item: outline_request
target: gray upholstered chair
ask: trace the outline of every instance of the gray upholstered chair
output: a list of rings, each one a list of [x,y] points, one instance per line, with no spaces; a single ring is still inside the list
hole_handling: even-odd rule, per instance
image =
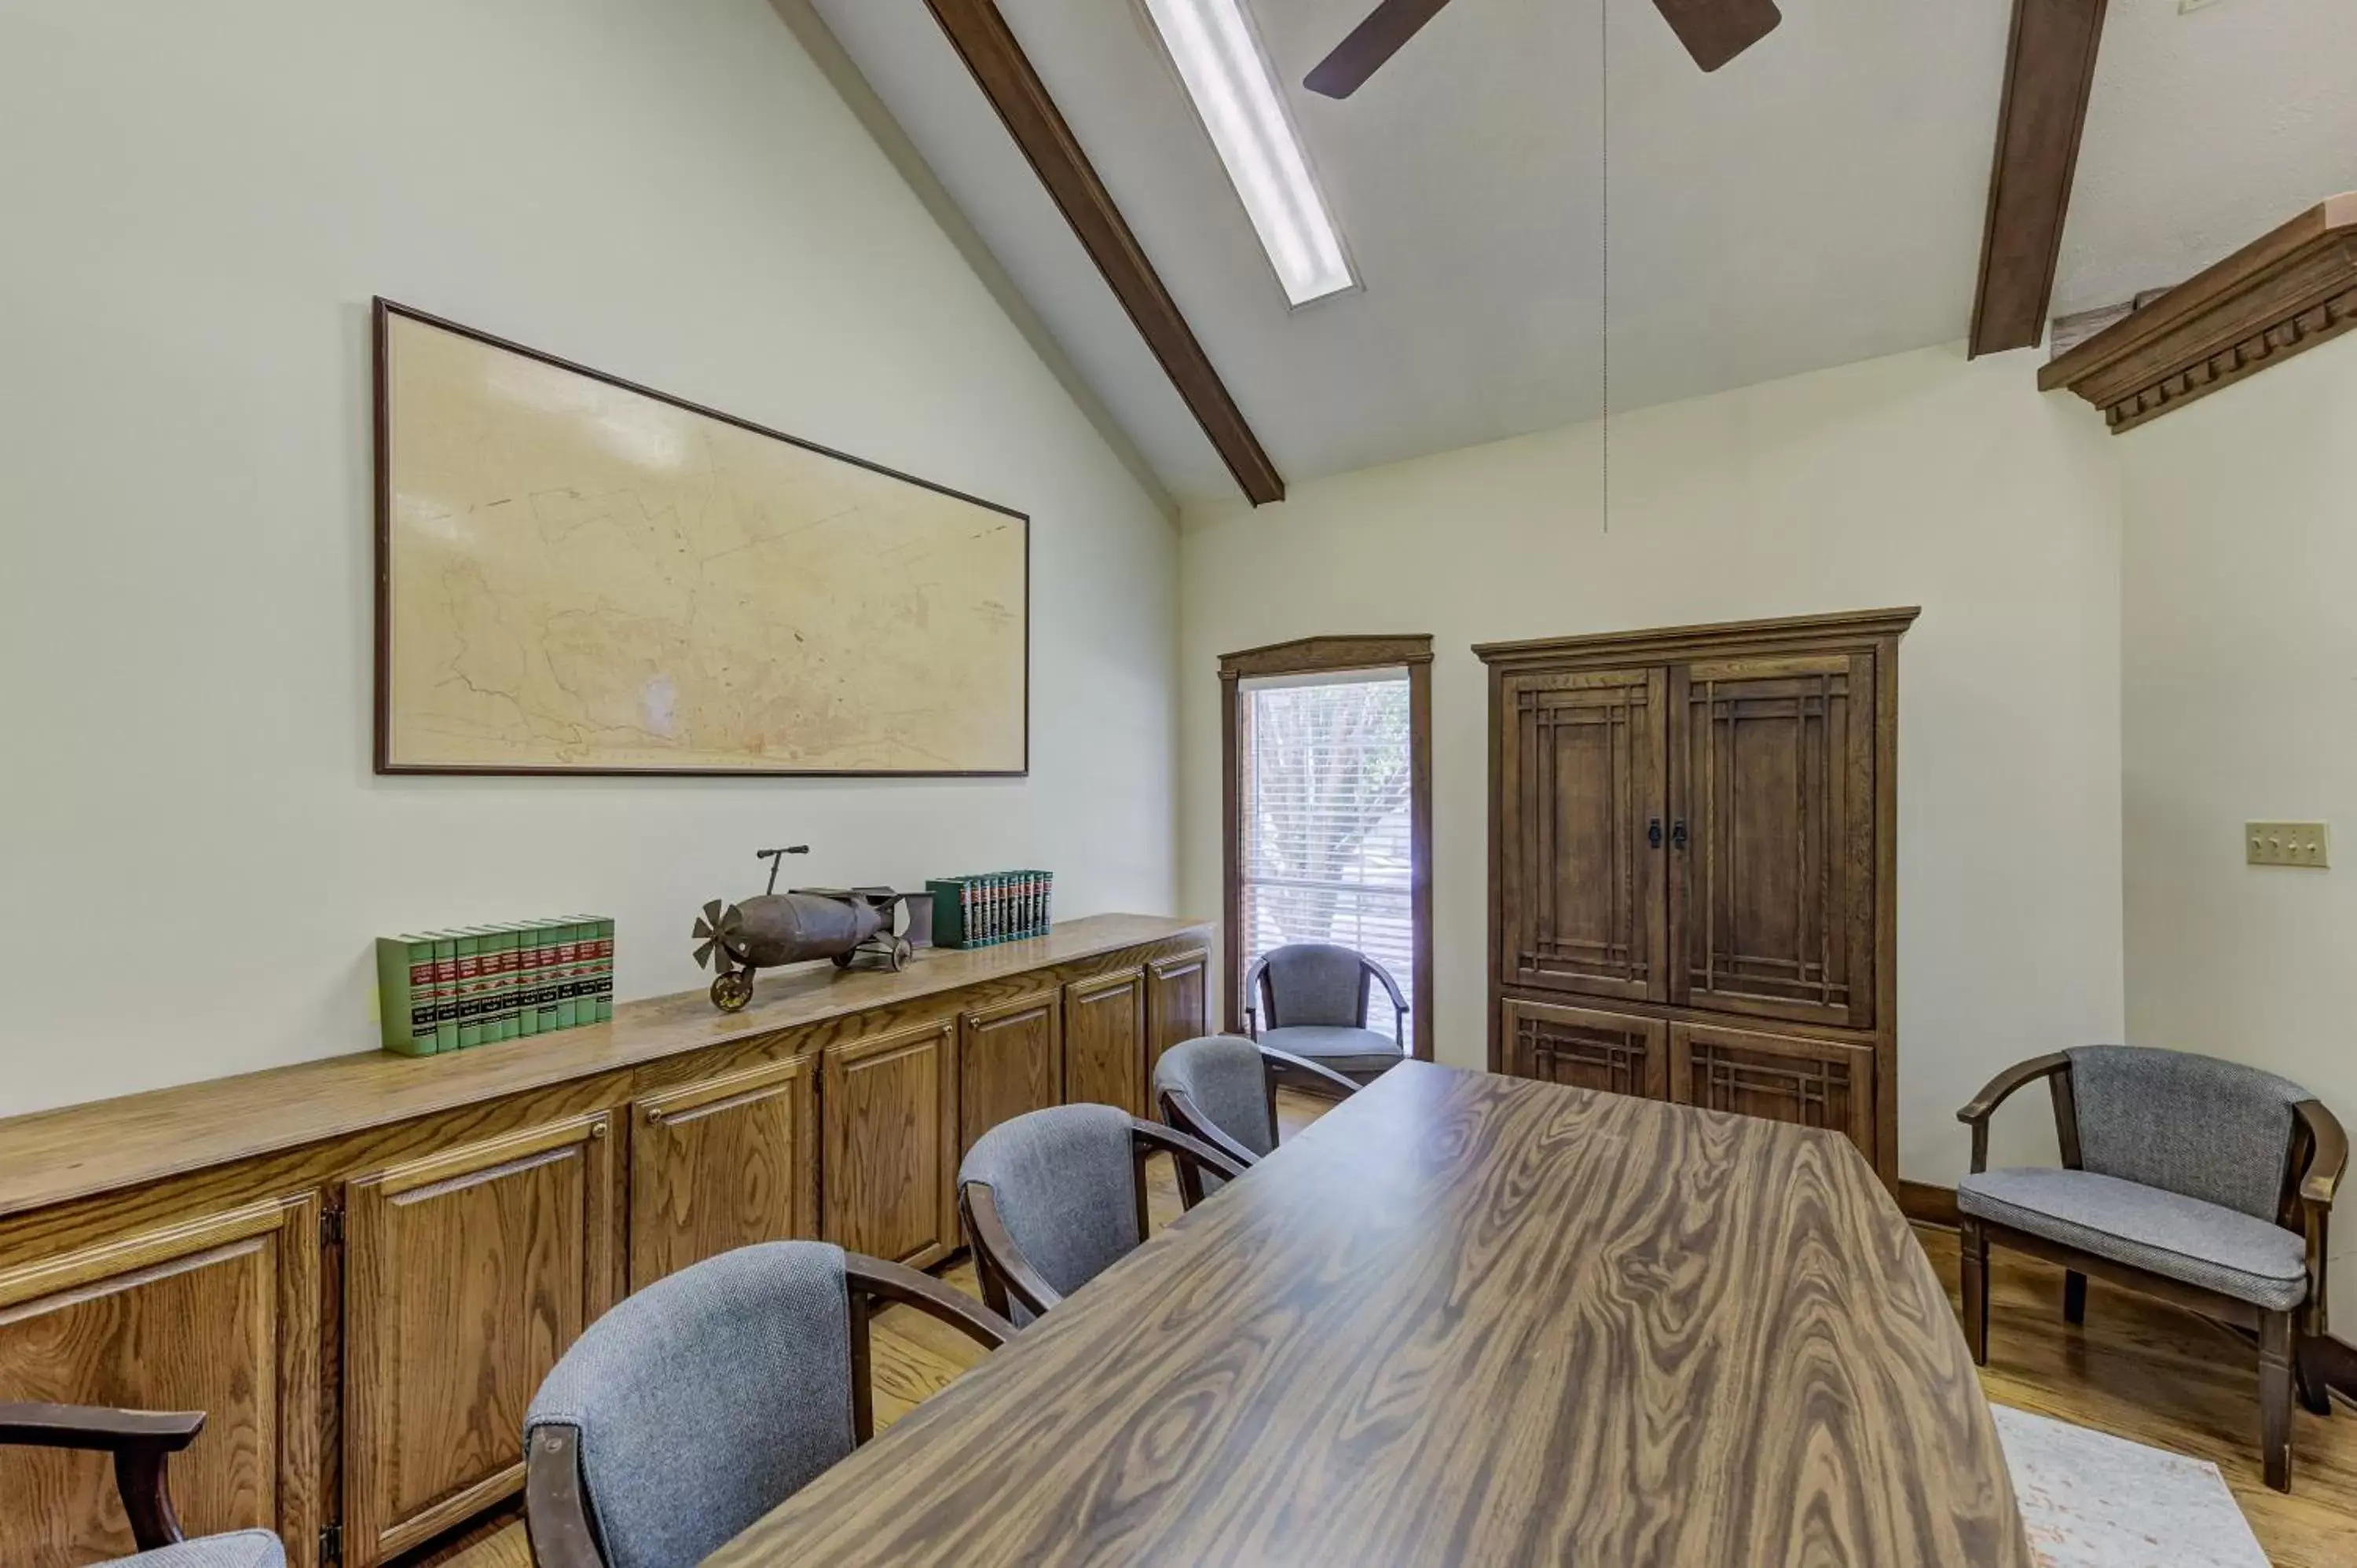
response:
[[[187,1540],[170,1501],[166,1479],[169,1455],[184,1450],[204,1429],[204,1412],[166,1412],[38,1403],[0,1403],[0,1444],[102,1452],[112,1455],[117,1488],[128,1519],[137,1553],[113,1562],[145,1568],[284,1568],[285,1558],[279,1538],[267,1530],[251,1529]]]
[[[1169,1153],[1179,1168],[1182,1194],[1200,1191],[1190,1166],[1230,1180],[1243,1174],[1242,1165],[1185,1133],[1141,1121],[1112,1106],[1073,1103],[1012,1117],[984,1133],[966,1155],[959,1172],[959,1207],[986,1303],[1019,1326],[1030,1323],[1141,1243],[1148,1230],[1145,1161],[1156,1153]]]
[[[1315,1084],[1340,1099],[1355,1092],[1359,1085],[1318,1063],[1234,1036],[1211,1036],[1185,1041],[1163,1052],[1155,1068],[1154,1085],[1159,1115],[1167,1124],[1214,1148],[1246,1169],[1275,1150],[1278,1134],[1275,1097],[1279,1079]],[[1193,1167],[1181,1167],[1181,1191],[1189,1206],[1223,1184],[1217,1174]]]
[[[2292,1397],[2321,1414],[2330,1400],[2302,1343],[2325,1333],[2328,1211],[2347,1159],[2346,1135],[2332,1113],[2295,1083],[2246,1066],[2177,1051],[2108,1046],[2074,1049],[2020,1064],[1997,1076],[1958,1116],[1972,1128],[1972,1172],[1958,1183],[1965,1334],[1976,1362],[1987,1360],[1989,1246],[1996,1242],[2063,1265],[2065,1319],[2083,1323],[2086,1275],[2093,1274],[2188,1307],[2255,1335],[2259,1353],[2263,1458],[2268,1485],[2288,1490]],[[2049,1083],[2063,1168],[1986,1169],[1988,1118],[2011,1093],[2042,1078]]]
[[[1408,1006],[1395,980],[1375,961],[1348,947],[1323,943],[1294,943],[1273,950],[1252,963],[1242,989],[1247,1033],[1265,1044],[1363,1083],[1399,1062],[1408,1052],[1405,1028]],[[1388,1037],[1368,1026],[1372,983],[1380,981],[1394,1009],[1394,1034]]]
[[[994,1349],[1012,1337],[1012,1326],[969,1298],[915,1271],[815,1241],[782,1241],[744,1247],[694,1264],[630,1295],[592,1324],[544,1379],[526,1415],[526,1520],[539,1568],[691,1568],[873,1434],[872,1393],[867,1378],[869,1310],[876,1300],[909,1304]]]

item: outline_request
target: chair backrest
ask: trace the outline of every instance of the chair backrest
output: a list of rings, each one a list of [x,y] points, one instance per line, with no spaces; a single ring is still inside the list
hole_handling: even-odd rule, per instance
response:
[[[855,1444],[849,1319],[844,1252],[829,1243],[793,1241],[750,1246],[716,1256],[657,1282],[621,1302],[588,1327],[547,1376],[530,1406],[525,1437],[550,1424],[578,1428],[582,1488],[609,1568],[690,1568],[854,1449]]]
[[[1271,1106],[1271,1078],[1259,1047],[1254,1041],[1232,1036],[1212,1036],[1189,1040],[1167,1049],[1157,1063],[1153,1080],[1157,1101],[1166,1091],[1184,1094],[1193,1110],[1255,1157],[1265,1156],[1275,1149],[1277,1131]],[[1208,1171],[1201,1176],[1204,1191],[1217,1190],[1222,1178]]]
[[[995,1126],[977,1140],[960,1165],[959,1186],[987,1185],[1004,1229],[1029,1264],[1059,1294],[1069,1295],[1142,1241],[1133,1117],[1112,1106],[1079,1103],[1026,1113]],[[1017,1300],[1007,1314],[1019,1326],[1033,1315]]]
[[[1362,955],[1347,947],[1322,943],[1296,943],[1280,947],[1265,955],[1261,982],[1268,1027],[1318,1026],[1366,1027],[1370,979]]]
[[[2190,1053],[2106,1045],[2071,1049],[2071,1079],[2083,1168],[2272,1219],[2281,1204],[2293,1143],[2294,1106],[2310,1097],[2299,1085],[2254,1068]]]

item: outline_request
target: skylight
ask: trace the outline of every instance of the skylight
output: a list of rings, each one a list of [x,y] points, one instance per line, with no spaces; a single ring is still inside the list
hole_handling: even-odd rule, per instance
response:
[[[1305,151],[1286,113],[1272,66],[1238,0],[1145,0],[1290,302],[1297,307],[1357,285],[1340,236],[1310,173]]]

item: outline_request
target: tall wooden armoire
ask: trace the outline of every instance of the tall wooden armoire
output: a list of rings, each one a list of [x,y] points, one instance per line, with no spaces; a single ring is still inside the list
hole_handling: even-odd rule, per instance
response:
[[[1909,608],[1478,646],[1491,686],[1491,1069],[1503,1073],[1825,1127],[1850,1136],[1888,1185],[1896,1186],[1896,703],[1898,642],[1919,611]]]

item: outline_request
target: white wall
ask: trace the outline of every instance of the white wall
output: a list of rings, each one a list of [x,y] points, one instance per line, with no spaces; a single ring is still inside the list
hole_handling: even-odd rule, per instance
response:
[[[401,5],[0,0],[0,1113],[371,1047],[369,942],[376,934],[592,908],[617,915],[624,995],[696,986],[685,930],[704,899],[753,890],[756,846],[810,840],[810,880],[899,881],[1007,863],[1057,867],[1062,913],[1170,908],[1176,533],[961,260],[763,0],[406,0]],[[1035,518],[1033,776],[1002,782],[377,779],[370,774],[371,589],[367,300],[380,293],[1030,511]]]
[[[2357,1041],[2350,979],[2357,936],[2357,491],[2350,486],[2350,454],[2357,448],[2357,338],[2324,345],[2119,438],[2129,519],[2124,550],[2124,737],[2127,1026],[2136,1041],[2244,1059],[2295,1079],[2357,1126]],[[2240,830],[2246,820],[2325,820],[2339,839],[2330,872],[2247,866]],[[2357,1227],[2343,1225],[2336,1238],[2336,1294],[2357,1300]]]
[[[1189,511],[1182,542],[1182,892],[1189,908],[1217,908],[1220,868],[1217,657],[1224,651],[1313,633],[1429,632],[1435,636],[1436,1003],[1440,1060],[1479,1066],[1484,1051],[1486,693],[1474,641],[1909,604],[1924,609],[1902,647],[1900,762],[1900,1165],[1912,1178],[1949,1183],[1966,1167],[1967,1142],[1953,1113],[1998,1067],[2061,1045],[2116,1037],[2121,1026],[2118,476],[2101,424],[2082,406],[2037,394],[2029,354],[1964,363],[1958,349],[1924,350],[1613,418],[1611,532],[1598,513],[1598,428],[1593,424],[1303,485],[1281,507]],[[2043,1112],[2003,1119],[2000,1154],[2051,1151]]]

